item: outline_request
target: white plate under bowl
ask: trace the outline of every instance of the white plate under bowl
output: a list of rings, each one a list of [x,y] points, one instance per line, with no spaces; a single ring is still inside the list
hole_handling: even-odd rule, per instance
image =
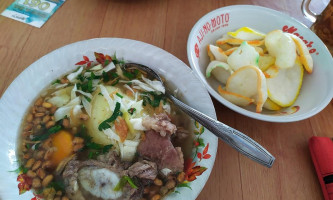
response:
[[[263,7],[248,5],[238,5],[219,8],[205,15],[195,24],[190,33],[187,44],[187,53],[189,62],[192,68],[208,90],[210,94],[220,102],[229,108],[239,113],[249,117],[265,121],[276,122],[289,122],[302,120],[310,117],[316,114],[326,107],[333,97],[333,60],[331,55],[323,43],[314,33],[301,23],[287,15],[277,11]],[[212,77],[208,79],[205,76],[206,69],[209,63],[209,59],[206,48],[208,44],[215,44],[216,40],[222,37],[222,35],[230,31],[234,31],[243,26],[250,27],[265,33],[278,29],[289,32],[301,37],[306,40],[310,51],[314,61],[314,69],[312,74],[304,73],[303,84],[299,96],[294,104],[288,108],[277,111],[271,111],[265,110],[261,113],[255,113],[255,105],[244,108],[233,104],[221,97],[217,91],[217,88],[220,83]]]
[[[58,49],[44,56],[35,62],[22,72],[12,83],[5,92],[0,101],[0,128],[1,132],[0,149],[0,199],[31,199],[33,196],[32,192],[27,192],[22,195],[18,195],[18,190],[17,173],[9,172],[17,168],[16,156],[17,140],[22,119],[27,110],[30,105],[43,89],[54,80],[76,68],[75,63],[81,60],[83,55],[88,56],[92,61],[94,58],[94,52],[98,52],[110,55],[116,53],[117,57],[128,61],[140,63],[151,67],[156,70],[168,80],[178,87],[183,96],[185,101],[191,106],[199,110],[216,119],[215,111],[209,95],[201,83],[196,77],[188,66],[171,54],[157,47],[141,42],[132,40],[115,38],[99,38],[73,43]],[[194,181],[189,183],[192,190],[188,188],[178,188],[179,193],[173,193],[165,199],[195,199],[203,188],[211,172],[215,159],[218,142],[217,138],[211,133],[206,130],[201,136],[204,140],[205,145],[209,144],[208,152],[211,156],[209,159],[195,160],[198,165],[208,168],[205,172]],[[198,150],[203,152],[203,147]]]

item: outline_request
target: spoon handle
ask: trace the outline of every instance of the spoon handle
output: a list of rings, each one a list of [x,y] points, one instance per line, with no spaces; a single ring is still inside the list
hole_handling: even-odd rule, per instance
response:
[[[197,121],[206,128],[218,137],[235,149],[244,155],[255,161],[260,164],[261,164],[269,168],[274,164],[275,157],[271,155],[268,151],[256,142],[249,137],[239,131],[228,126],[192,108],[176,98],[172,94],[167,93],[168,97],[187,114]]]

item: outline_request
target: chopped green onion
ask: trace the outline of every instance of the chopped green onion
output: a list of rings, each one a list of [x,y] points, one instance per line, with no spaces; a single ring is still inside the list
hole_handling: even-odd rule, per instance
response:
[[[38,135],[33,137],[32,141],[42,141],[48,139],[50,135],[51,135],[61,130],[63,128],[59,125],[57,125],[52,127],[47,131],[48,132],[40,135]]]
[[[90,159],[93,159],[95,156],[95,152],[90,151],[88,155],[89,160]]]
[[[65,191],[65,184],[63,182],[59,181],[52,181],[52,183],[51,181],[47,187],[48,188],[53,188],[57,191],[62,190],[60,191]]]
[[[91,74],[90,79],[95,79],[96,76],[95,75],[92,71]]]
[[[176,186],[177,187],[186,187],[192,190],[192,188],[187,184],[189,183],[181,183]]]
[[[99,150],[103,148],[103,145],[92,142],[90,142],[86,144],[86,147],[90,149]]]
[[[137,187],[134,183],[132,179],[128,176],[124,176],[125,180],[127,180],[127,181],[130,185],[132,188],[137,189]]]
[[[149,104],[153,107],[157,107],[159,106],[161,101],[162,101],[164,105],[166,102],[166,97],[165,95],[161,93],[151,92],[143,92],[142,95],[143,100],[143,104],[145,107],[148,103]]]
[[[85,96],[83,97],[89,102],[91,102],[91,99],[89,97]]]
[[[135,78],[134,74],[130,73],[131,72],[124,71],[123,74],[124,76],[131,80]]]
[[[113,79],[119,77],[119,75],[117,73],[113,72],[111,72],[111,76]]]
[[[121,94],[117,93],[116,94],[117,96],[121,98],[123,98],[123,96]]]
[[[115,82],[115,83],[112,84],[112,86],[114,86],[119,83],[119,79],[118,78]]]
[[[120,105],[122,105],[118,102],[117,101],[114,112],[113,113],[110,118],[107,119],[101,123],[98,127],[99,131],[101,131],[107,129],[111,127],[109,124],[110,123],[114,121],[118,117],[120,113],[119,114],[120,109]]]
[[[80,73],[77,77],[77,79],[81,81],[81,82],[85,82],[84,81],[86,77],[81,74]]]
[[[104,66],[106,66],[111,62],[109,60],[105,60],[104,62]]]
[[[91,78],[88,82],[88,92],[93,92],[92,80]]]
[[[128,182],[131,187],[135,189],[139,188],[134,184],[134,183],[132,179],[128,176],[123,176],[117,184],[113,190],[115,191],[119,191],[123,189],[123,188],[126,184]]]
[[[103,82],[108,82],[110,79],[109,75],[104,71],[102,73]]]
[[[107,152],[111,149],[113,145],[111,144],[109,145],[105,145],[102,150],[102,153],[106,153]]]
[[[58,79],[56,80],[52,83],[52,85],[56,84],[60,84],[62,82]]]
[[[15,170],[9,171],[10,172],[14,172],[18,174],[22,171],[23,174],[27,173],[29,169],[24,167],[22,164],[20,167]]]

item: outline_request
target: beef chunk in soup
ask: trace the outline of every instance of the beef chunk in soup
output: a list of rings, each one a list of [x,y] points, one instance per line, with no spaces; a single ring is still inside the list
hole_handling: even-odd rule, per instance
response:
[[[138,151],[141,156],[152,161],[156,162],[159,169],[167,168],[174,172],[178,172],[183,171],[184,163],[183,155],[179,147],[178,151],[172,144],[169,136],[164,137],[159,134],[153,130],[145,131],[145,139],[141,141],[138,147]]]
[[[152,117],[145,117],[142,122],[142,125],[149,130],[151,129],[161,134],[161,136],[165,136],[168,134],[170,135],[176,132],[177,129],[175,125],[171,123],[171,119],[164,113],[163,113],[156,115],[156,114]]]
[[[153,180],[156,178],[157,174],[157,167],[156,163],[145,160],[142,160],[144,161],[134,163],[133,165],[128,168],[128,172],[131,177],[135,176],[139,178]]]

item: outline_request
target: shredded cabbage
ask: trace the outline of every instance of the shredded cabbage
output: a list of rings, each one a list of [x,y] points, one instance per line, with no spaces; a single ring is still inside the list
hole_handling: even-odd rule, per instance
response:
[[[82,65],[77,71],[72,73],[67,76],[67,78],[70,82],[74,82],[74,81],[78,75],[82,73],[83,69]]]
[[[68,84],[69,83],[65,83],[63,84],[59,84],[55,85],[54,89],[55,88],[56,89],[65,88]]]
[[[171,107],[169,103],[165,103],[167,104],[163,104],[163,106],[162,106],[165,111],[169,114],[171,113]]]
[[[77,85],[75,84],[71,92],[71,99],[73,99],[77,97],[76,94],[77,89]]]
[[[125,140],[124,143],[124,145],[129,146],[135,147],[138,146],[139,142],[137,141],[129,140]]]
[[[132,161],[135,155],[137,148],[135,147],[130,146],[126,146],[124,145],[123,147],[123,151],[121,153],[121,159],[124,161]]]
[[[103,96],[107,101],[109,105],[111,111],[113,111],[115,108],[115,104],[117,103],[113,101],[109,95],[108,91],[107,90],[103,85],[99,85],[99,86],[101,90],[101,92]]]
[[[111,63],[101,70],[95,72],[94,74],[98,76],[100,76],[104,73],[103,72],[107,73],[106,72],[112,71],[110,70],[115,69],[115,66],[113,62],[111,62]]]
[[[155,90],[152,88],[147,84],[140,81],[136,79],[134,80],[132,80],[131,83],[134,84],[133,88],[146,91],[151,92]]]
[[[142,125],[142,121],[143,119],[141,118],[133,118],[129,120],[135,130],[138,130],[143,131],[148,130]]]
[[[84,108],[89,116],[90,117],[91,117],[91,113],[92,107],[90,103],[86,98],[82,97],[81,96],[81,100]]]
[[[103,69],[102,65],[100,64],[99,64],[91,68],[90,69],[90,70],[95,71],[97,71]]]
[[[134,96],[135,93],[131,87],[129,85],[125,84],[124,83],[124,87],[131,91],[133,94]]]
[[[83,106],[79,105],[75,105],[73,108],[73,113],[72,111],[73,115],[72,117],[76,118],[80,117],[79,116],[82,112],[82,110],[81,110]]]
[[[75,106],[80,104],[80,102],[81,102],[79,97],[76,97],[67,104],[65,106],[58,108],[54,114],[55,120],[56,121],[58,121],[62,119],[67,115],[68,117],[70,114],[70,112]]]
[[[103,130],[104,134],[108,136],[110,139],[115,140],[118,142],[120,142],[120,137],[110,128]]]
[[[88,93],[81,90],[77,90],[75,91],[91,99],[93,97],[91,93]]]
[[[142,79],[152,88],[156,91],[162,92],[163,94],[165,93],[165,89],[161,82],[156,80],[157,81],[153,81],[148,79],[143,76],[142,75]]]
[[[47,102],[48,102],[58,107],[60,107],[66,105],[70,100],[70,99],[69,95],[58,95],[60,96],[55,96],[47,100]]]

